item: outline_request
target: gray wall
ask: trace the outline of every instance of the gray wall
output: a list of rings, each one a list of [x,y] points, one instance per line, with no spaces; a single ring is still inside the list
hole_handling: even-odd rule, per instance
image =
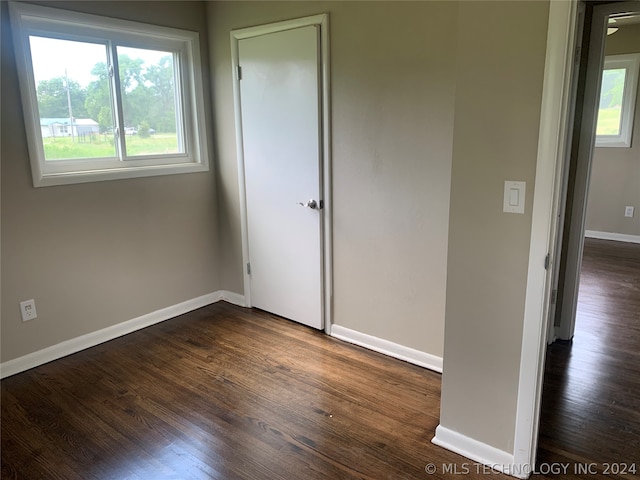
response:
[[[233,29],[325,12],[330,14],[334,237],[334,323],[441,357],[443,345],[449,193],[453,127],[457,4],[453,2],[217,2],[209,4],[217,157],[219,166],[222,246],[225,252],[222,267],[224,289],[243,292],[240,224],[229,32]]]
[[[631,148],[594,148],[587,206],[586,229],[596,231],[640,236],[640,94],[636,96],[635,116]],[[605,49],[607,55],[627,54],[640,52],[640,25],[622,26],[615,34],[608,36]],[[636,210],[633,218],[624,217],[624,210],[627,205],[634,206]]]
[[[2,356],[4,362],[72,338],[134,318],[220,289],[216,193],[214,172],[40,188],[33,189],[6,5],[2,1],[1,158],[1,242],[2,310],[1,314]],[[204,4],[197,2],[154,2],[152,9],[148,2],[118,2],[118,8],[107,2],[56,2],[56,6],[199,31],[205,66],[208,62],[208,54]],[[21,321],[18,302],[31,298],[36,299],[38,319],[25,323]],[[208,95],[203,100],[209,112],[210,99]]]

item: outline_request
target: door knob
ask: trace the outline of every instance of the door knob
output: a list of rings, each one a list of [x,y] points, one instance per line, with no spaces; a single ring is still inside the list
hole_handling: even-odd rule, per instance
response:
[[[322,200],[319,205],[316,200],[312,199],[305,203],[301,202],[298,202],[298,205],[312,209],[316,210],[314,209],[322,208]]]

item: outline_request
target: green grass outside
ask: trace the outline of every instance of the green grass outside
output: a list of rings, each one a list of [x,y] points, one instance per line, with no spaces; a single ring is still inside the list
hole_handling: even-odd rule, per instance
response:
[[[84,143],[76,137],[74,142],[71,137],[53,137],[43,138],[45,160],[58,160],[67,159],[90,158],[116,157],[113,135],[97,135],[92,137],[90,143],[88,139]],[[126,136],[127,156],[162,154],[178,153],[176,134],[155,134],[146,138],[136,135]]]
[[[619,131],[621,115],[621,107],[615,107],[611,108],[599,108],[596,135],[617,135],[621,132]]]

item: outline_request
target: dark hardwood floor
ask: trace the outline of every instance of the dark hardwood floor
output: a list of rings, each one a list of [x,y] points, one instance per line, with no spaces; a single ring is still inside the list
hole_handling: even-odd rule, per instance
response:
[[[398,479],[457,478],[463,472],[466,479],[511,478],[476,466],[473,462],[429,443],[439,422],[440,376],[435,373],[337,340],[313,330],[262,312],[219,303],[8,378],[1,381],[1,479],[151,479],[333,479]],[[638,462],[640,394],[638,273],[640,269],[640,250],[636,247],[610,252],[609,245],[590,241],[586,253],[578,328],[573,345],[554,345],[549,351],[540,441],[540,462],[597,463],[600,473],[604,462]],[[575,473],[573,465],[566,474],[533,475],[537,478],[595,478]],[[434,474],[425,472],[426,464],[435,464]],[[607,478],[629,479],[629,475],[611,475]]]
[[[608,463],[635,463],[640,477],[640,244],[634,244],[591,239],[586,239],[582,266],[575,334],[572,342],[556,342],[549,347],[547,354],[538,454],[538,462],[593,462],[602,465]]]
[[[300,325],[267,314],[219,303],[2,380],[2,478],[113,479],[403,479],[426,478],[426,464],[460,462],[462,458],[429,443],[439,420],[440,374],[347,344]]]

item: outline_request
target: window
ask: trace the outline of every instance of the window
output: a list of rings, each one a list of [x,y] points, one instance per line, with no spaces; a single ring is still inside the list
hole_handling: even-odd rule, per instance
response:
[[[604,64],[598,113],[596,135],[596,147],[631,147],[638,77],[638,72],[640,65],[640,54],[623,55],[607,56]]]
[[[20,3],[11,3],[11,17],[34,185],[41,186],[177,173],[208,171],[208,153],[202,101],[203,93],[198,33]]]

